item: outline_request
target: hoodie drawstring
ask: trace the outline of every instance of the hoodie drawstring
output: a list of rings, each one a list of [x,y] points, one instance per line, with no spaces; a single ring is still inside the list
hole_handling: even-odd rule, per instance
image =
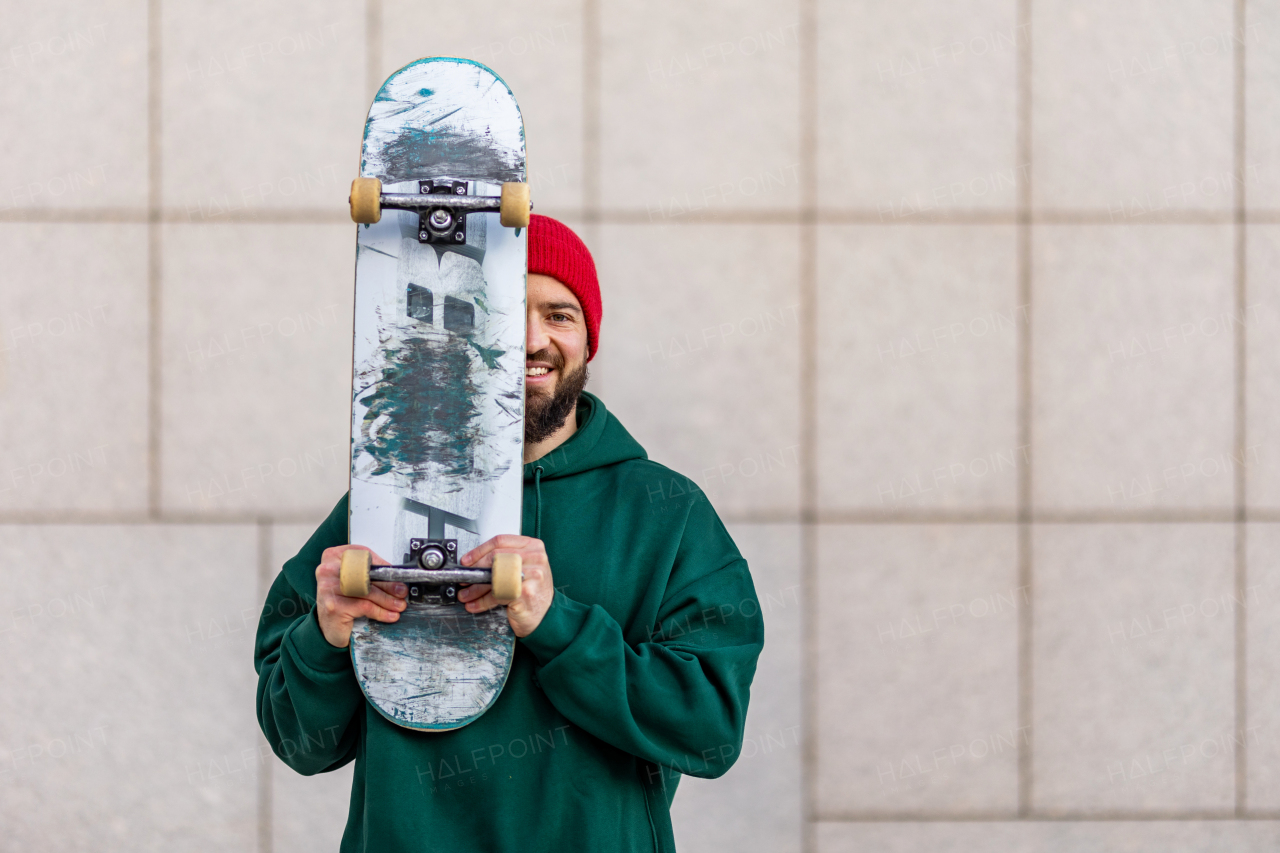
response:
[[[535,539],[541,539],[541,503],[540,482],[543,470],[543,466],[539,465],[534,470],[535,502]]]

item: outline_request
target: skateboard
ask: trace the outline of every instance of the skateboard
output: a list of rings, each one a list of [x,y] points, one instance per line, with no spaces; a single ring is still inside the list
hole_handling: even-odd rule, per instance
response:
[[[494,535],[521,531],[525,339],[526,240],[530,209],[522,116],[509,87],[489,68],[465,59],[434,57],[417,61],[391,74],[375,97],[365,126],[360,171],[348,199],[357,230],[352,391],[349,541],[370,548],[395,565],[372,567],[368,551],[344,551],[339,579],[343,595],[365,595],[374,581],[402,581],[409,590],[407,606],[395,623],[358,618],[349,644],[356,677],[365,696],[386,719],[410,729],[446,732],[483,715],[501,693],[511,666],[515,642],[503,605],[481,614],[469,614],[456,598],[462,584],[491,583],[499,602],[519,598],[522,571],[517,555],[497,555],[492,567],[462,568],[457,558]]]

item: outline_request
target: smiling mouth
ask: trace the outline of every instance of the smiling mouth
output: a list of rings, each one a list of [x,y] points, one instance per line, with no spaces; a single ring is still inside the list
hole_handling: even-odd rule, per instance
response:
[[[526,377],[534,377],[545,376],[550,372],[551,368],[539,366],[540,367],[526,367]]]

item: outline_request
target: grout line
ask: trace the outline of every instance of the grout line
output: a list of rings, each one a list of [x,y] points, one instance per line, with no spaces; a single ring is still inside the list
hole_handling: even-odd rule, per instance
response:
[[[1207,821],[1235,822],[1240,821],[1271,822],[1280,816],[1274,813],[1237,815],[1232,811],[1205,812],[1187,811],[1181,812],[1147,813],[1105,812],[1095,814],[1074,812],[1044,813],[1018,817],[1006,812],[957,814],[919,814],[899,812],[837,813],[819,815],[817,819],[821,823],[844,824],[875,823],[1002,823],[1008,825],[1044,823],[1134,822],[1139,823],[1171,822],[1180,823]]]
[[[599,0],[583,0],[582,14],[583,18],[582,51],[583,70],[582,115],[582,217],[588,225],[601,223],[601,121],[602,105],[601,84],[602,62],[602,24]]]
[[[163,197],[162,177],[161,124],[162,94],[161,88],[162,22],[160,0],[149,0],[147,8],[148,50],[147,145],[148,171],[147,250],[147,303],[148,325],[147,350],[148,369],[147,434],[147,477],[148,515],[154,518],[161,512],[161,473],[162,369],[162,298],[161,277],[162,261],[161,232],[159,216]]]
[[[273,783],[274,775],[274,761],[269,760],[260,762],[257,795],[258,824],[257,831],[257,853],[272,853],[274,837],[273,829],[274,817]],[[269,744],[264,735],[259,732],[260,747]]]
[[[573,217],[581,221],[579,232],[585,242],[599,256],[603,249],[600,211],[601,163],[600,117],[602,109],[602,90],[600,84],[602,62],[601,43],[601,13],[599,0],[583,0],[581,46],[582,50],[581,155],[582,184],[581,189],[581,206]],[[609,371],[605,370],[593,378],[595,393],[607,395]],[[537,211],[555,217],[557,212],[549,209]]]
[[[294,208],[239,210],[223,215],[196,218],[189,211],[176,208],[162,208],[157,201],[156,209],[99,208],[58,210],[48,208],[0,211],[0,222],[13,222],[51,224],[146,224],[157,221],[166,224],[211,226],[241,223],[268,224],[350,224],[350,219],[345,210]]]
[[[231,526],[256,524],[265,517],[251,513],[215,515],[163,513],[157,516],[142,512],[120,514],[112,513],[84,514],[51,510],[37,513],[0,513],[0,526],[85,526],[104,525],[127,526],[153,525],[196,526]],[[318,510],[313,513],[299,513],[266,517],[269,523],[279,525],[285,524],[318,525],[330,510]]]
[[[679,216],[657,216],[649,209],[601,208],[594,213],[602,221],[614,224],[664,225],[694,223],[757,224],[779,225],[812,222],[820,224],[871,225],[894,227],[917,225],[1016,225],[1024,222],[1043,225],[1101,225],[1123,227],[1161,225],[1230,224],[1236,220],[1232,211],[1202,211],[1170,212],[1159,218],[1145,219],[1138,217],[1119,219],[1109,212],[1094,210],[1031,210],[1029,200],[1026,207],[987,210],[965,209],[941,213],[924,212],[908,217],[886,218],[882,211],[861,208],[843,209],[820,208],[802,201],[799,207],[779,209],[750,209],[706,211]],[[1251,221],[1280,222],[1280,211],[1255,211],[1248,214]],[[1022,185],[1029,188],[1030,179]]]
[[[800,417],[800,513],[801,527],[800,580],[804,595],[802,642],[805,651],[801,675],[802,764],[801,801],[801,849],[807,853],[817,850],[815,819],[817,813],[818,733],[817,717],[818,699],[817,571],[818,549],[817,424],[818,315],[817,268],[818,235],[816,215],[818,199],[817,168],[818,77],[817,72],[818,41],[817,0],[800,0],[800,42],[808,46],[800,51],[798,112],[801,209],[798,246],[799,256],[798,277],[800,361],[799,399]]]
[[[1148,218],[1135,216],[1118,219],[1114,213],[1088,209],[1073,210],[1036,208],[1029,201],[1026,215],[1030,223],[1041,225],[1105,225],[1128,226],[1195,225],[1229,224],[1234,220],[1230,210],[1215,211],[1206,210],[1174,211],[1161,211],[1159,215]],[[1032,179],[1028,178],[1026,182],[1030,193]],[[1027,122],[1030,129],[1031,118],[1028,114]]]
[[[1022,212],[1018,210],[956,211],[946,215],[925,215],[888,219],[873,210],[812,209],[808,208],[720,210],[682,216],[657,217],[649,210],[614,208],[606,209],[599,207],[599,176],[594,180],[584,179],[583,208],[548,208],[539,212],[569,218],[591,218],[608,224],[656,226],[693,223],[772,225],[799,224],[908,226],[915,225],[1016,225],[1026,221],[1034,225],[1108,225],[1119,226],[1208,224],[1227,225],[1242,221],[1253,224],[1280,224],[1280,211],[1255,210],[1242,213],[1189,213],[1148,220],[1133,218],[1118,221],[1101,211],[1056,211]],[[292,224],[350,224],[346,208],[262,208],[231,211],[224,215],[196,218],[186,208],[163,208],[157,199],[155,211],[159,221],[167,224],[212,225],[235,223]],[[87,207],[83,208],[13,208],[0,210],[0,223],[83,224],[145,224],[153,221],[152,208]],[[584,147],[584,170],[600,171],[598,145]],[[586,124],[596,128],[594,135],[598,137],[598,117],[584,124],[584,142],[588,136]]]
[[[807,516],[803,510],[747,511],[727,511],[718,512],[725,524],[804,524],[812,527],[827,526],[915,525],[923,526],[1000,525],[1023,524],[1029,525],[1206,524],[1233,524],[1239,519],[1231,510],[1178,511],[1174,510],[1133,511],[1129,513],[1038,511],[1021,517],[1016,510],[926,510],[890,513],[874,511],[834,511],[812,510]],[[275,524],[318,524],[330,509],[300,510],[266,516],[252,510],[202,513],[162,512],[154,516],[144,510],[129,512],[101,512],[51,509],[42,511],[0,511],[0,526],[173,525],[214,526],[255,524],[262,520]],[[1280,510],[1250,512],[1241,523],[1266,524],[1280,523]]]
[[[383,10],[381,0],[366,0],[366,87],[368,99],[372,100],[377,93],[383,80],[381,75],[382,59],[382,16]]]
[[[908,227],[914,225],[1016,225],[1027,222],[1033,225],[1084,225],[1124,227],[1170,225],[1230,225],[1240,223],[1263,225],[1280,224],[1280,211],[1214,212],[1171,214],[1159,219],[1130,218],[1118,221],[1101,211],[1057,211],[1021,212],[1017,210],[957,211],[947,215],[925,215],[887,219],[873,210],[774,209],[766,210],[724,210],[681,216],[656,217],[650,210],[599,207],[600,176],[592,180],[584,176],[591,171],[600,172],[598,146],[584,147],[583,208],[548,208],[537,211],[562,218],[580,218],[607,224],[626,225],[740,224],[770,226],[811,223],[822,225],[879,225],[889,227]],[[160,207],[157,201],[157,209],[103,208],[33,208],[0,210],[0,223],[75,224],[146,224],[157,220],[166,224],[192,225],[257,224],[350,224],[346,208],[288,208],[239,210],[214,217],[196,218],[186,209]],[[584,123],[584,142],[589,124],[598,138],[598,117]]]
[[[1235,813],[1237,817],[1245,815],[1248,805],[1248,757],[1244,739],[1248,733],[1247,626],[1248,615],[1243,607],[1234,609],[1235,742],[1234,753]],[[1233,476],[1235,520],[1234,555],[1234,595],[1241,602],[1247,589],[1247,550],[1248,534],[1245,509],[1247,500],[1246,465],[1234,466]],[[1234,375],[1235,421],[1234,439],[1236,455],[1241,459],[1248,442],[1247,415],[1247,330],[1244,323],[1234,323],[1235,365]],[[1243,38],[1233,43],[1234,98],[1233,102],[1234,168],[1243,177],[1247,153],[1245,87],[1246,83],[1245,44]],[[1237,186],[1234,201],[1234,304],[1236,316],[1244,316],[1242,312],[1247,306],[1247,229],[1245,224],[1246,184],[1242,179]],[[1235,0],[1233,7],[1235,32],[1244,34],[1246,22],[1245,0]]]
[[[1017,303],[1025,308],[1025,322],[1018,327],[1017,352],[1017,433],[1019,446],[1031,448],[1025,464],[1018,468],[1016,569],[1018,586],[1023,589],[1026,606],[1018,609],[1017,628],[1017,717],[1020,730],[1027,733],[1019,745],[1017,757],[1017,814],[1025,818],[1034,812],[1034,704],[1034,582],[1032,544],[1034,444],[1033,437],[1032,329],[1034,314],[1032,308],[1032,242],[1033,168],[1025,168],[1026,178],[1018,186],[1018,220],[1016,228],[1016,275]],[[1032,37],[1030,0],[1018,0],[1016,11],[1019,31],[1030,34],[1017,46],[1017,113],[1015,145],[1019,162],[1032,167],[1032,124],[1031,107]]]
[[[141,208],[96,207],[88,208],[11,208],[0,211],[0,222],[52,224],[66,223],[73,224],[146,224],[151,223],[150,206]],[[148,205],[150,205],[150,185],[152,178],[150,171],[150,156],[151,140],[148,138],[148,179],[149,183],[148,196]],[[149,138],[151,132],[149,124],[148,129]]]
[[[306,224],[321,225],[334,224],[351,225],[349,214],[345,204],[326,209],[288,208],[235,211],[225,216],[194,218],[189,211],[173,209],[161,210],[160,215],[161,220],[167,224],[201,226],[214,226],[236,224]]]
[[[274,578],[272,570],[272,549],[271,544],[274,522],[268,517],[260,517],[256,519],[257,543],[257,559],[258,567],[257,576],[259,598],[264,601]]]
[[[274,761],[260,762],[257,783],[258,841],[257,848],[259,853],[272,853],[273,849],[274,804],[273,799],[273,789]],[[260,601],[265,601],[268,590],[274,579],[271,574],[271,554],[272,522],[268,519],[263,518],[258,520],[256,527],[257,539],[257,573],[258,597]],[[259,732],[260,744],[266,745],[265,737]]]
[[[1167,510],[1156,509],[1121,512],[1101,510],[1037,510],[1033,507],[1023,510],[926,510],[895,512],[880,512],[871,510],[819,511],[815,522],[821,524],[865,525],[870,524],[997,524],[1024,523],[1029,525],[1046,524],[1182,524],[1187,523],[1228,524],[1236,520],[1232,510]],[[1272,513],[1269,521],[1280,520],[1280,514]]]

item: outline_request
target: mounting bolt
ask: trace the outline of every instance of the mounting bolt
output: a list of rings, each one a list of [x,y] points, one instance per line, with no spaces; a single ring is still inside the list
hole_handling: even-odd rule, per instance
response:
[[[466,186],[459,186],[455,189],[456,194],[462,195],[466,195]]]
[[[465,239],[464,235],[460,230],[455,233],[455,241],[460,242]]]
[[[419,565],[424,569],[433,570],[438,569],[445,565],[446,561],[446,557],[442,549],[435,545],[431,545],[422,552],[419,557]]]

